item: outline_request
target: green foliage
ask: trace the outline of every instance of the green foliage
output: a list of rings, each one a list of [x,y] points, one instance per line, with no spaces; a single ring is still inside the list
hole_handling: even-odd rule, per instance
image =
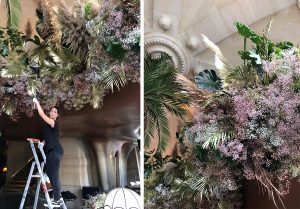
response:
[[[106,51],[112,58],[118,59],[122,59],[123,58],[126,51],[124,49],[120,43],[114,42],[110,42],[106,47],[105,45]]]
[[[9,49],[7,45],[3,43],[0,45],[0,47],[1,55],[5,57],[6,56],[8,55],[9,51]]]
[[[235,25],[240,35],[247,39],[249,38],[254,44],[255,47],[253,49],[246,51],[248,50],[240,51],[239,54],[241,55],[241,59],[246,61],[250,61],[254,67],[260,67],[261,65],[261,60],[268,60],[270,59],[270,55],[274,52],[274,43],[269,40],[265,34],[264,33],[262,37],[257,34],[247,26],[241,23],[237,22],[236,21]]]
[[[195,77],[195,81],[198,87],[201,89],[207,90],[212,92],[217,91],[222,89],[222,82],[220,78],[219,78],[214,70],[207,70],[206,68],[206,70],[199,72],[199,74]]]
[[[234,83],[238,82],[241,87],[252,87],[261,84],[268,85],[272,79],[267,73],[263,72],[262,65],[263,61],[270,61],[274,57],[279,58],[283,57],[284,50],[287,50],[293,48],[293,44],[290,42],[285,42],[273,43],[268,37],[271,27],[274,18],[272,18],[265,31],[263,35],[259,35],[247,26],[236,21],[235,26],[239,34],[244,38],[245,45],[243,50],[238,52],[241,58],[244,62],[244,65],[233,68],[225,79],[223,83]],[[247,50],[246,44],[248,39],[254,44],[252,48]]]
[[[149,175],[145,179],[145,207],[150,209],[159,207],[164,208],[166,207],[174,209],[179,207],[190,208],[215,208],[219,209],[224,208],[236,208],[241,197],[239,195],[239,185],[232,185],[232,188],[228,190],[228,184],[240,178],[240,171],[237,169],[233,169],[238,165],[234,164],[228,164],[226,159],[215,151],[205,150],[200,146],[193,147],[186,140],[184,143],[184,148],[175,164],[167,162],[157,168]]]
[[[115,86],[118,90],[119,90],[127,84],[127,82],[126,75],[124,71],[121,71],[117,72],[111,71],[108,75],[104,76],[104,78],[102,80],[102,84],[106,90],[107,88],[113,92]]]
[[[16,29],[12,27],[7,27],[9,28],[0,28],[0,52],[4,57],[8,55],[11,50],[15,50],[20,51],[21,48],[25,42],[25,38],[24,34],[23,34]]]
[[[201,145],[197,144],[196,145],[194,148],[195,158],[196,156],[197,160],[202,161],[202,162],[207,160],[208,158],[208,150],[203,148]]]
[[[248,87],[255,86],[261,83],[261,78],[257,73],[257,72],[252,66],[250,63],[245,64],[247,65],[238,66],[232,70],[230,74],[226,77],[226,82],[229,83],[234,83],[232,82],[238,83],[242,87]]]
[[[2,2],[4,5],[6,11],[7,19],[7,27],[11,27],[17,29],[18,27],[18,26],[22,11],[21,8],[21,0],[3,0]]]
[[[282,50],[291,49],[294,45],[290,42],[282,42],[274,44],[271,40],[268,39],[268,34],[271,28],[272,23],[273,21],[273,17],[268,25],[267,32],[265,33],[261,36],[257,34],[251,29],[247,26],[241,23],[237,22],[235,22],[235,27],[236,27],[239,34],[246,39],[250,39],[254,45],[254,48],[249,50],[244,49],[244,51],[239,51],[242,60],[248,61],[251,62],[254,68],[258,68],[262,65],[262,60],[270,60],[273,53],[278,57],[282,56]]]
[[[234,24],[236,27],[240,35],[246,38],[251,38],[251,40],[254,40],[258,38],[255,32],[247,26],[239,22],[235,22]]]
[[[294,80],[293,84],[293,88],[298,91],[300,90],[300,78],[299,77],[295,77]]]
[[[188,104],[186,96],[182,93],[183,89],[182,85],[176,81],[176,76],[178,72],[176,68],[172,64],[169,57],[163,53],[160,58],[152,58],[148,53],[145,56],[144,81],[144,107],[145,135],[145,147],[149,147],[151,140],[155,138],[156,134],[159,142],[158,147],[158,151],[164,151],[167,146],[170,139],[170,135],[168,119],[166,113],[168,111],[176,116],[181,117],[184,115],[185,111],[181,105]]]
[[[14,51],[12,52],[11,52],[7,58],[8,64],[6,69],[2,71],[2,76],[5,77],[5,76],[10,77],[14,77],[18,76],[24,72],[27,71],[26,59],[25,58],[23,55],[24,54],[20,54]]]
[[[85,200],[84,198],[83,202],[84,208],[99,208],[99,209],[104,207],[105,200],[107,196],[107,194],[103,193],[101,193],[94,196],[90,196],[89,194],[89,199]]]
[[[88,19],[90,19],[92,14],[92,5],[89,1],[87,4],[86,2],[84,9],[85,17]]]
[[[144,154],[144,177],[147,178],[151,175],[154,170],[157,170],[163,167],[163,165],[172,160],[173,159],[172,156],[168,155],[167,156],[163,156],[161,152],[155,152],[154,150]]]
[[[226,141],[230,138],[232,134],[228,133],[223,133],[223,132],[221,133],[214,133],[214,135],[210,138],[207,139],[202,145],[203,149],[207,149],[211,148],[214,149],[218,149],[218,148],[220,144],[225,142]]]

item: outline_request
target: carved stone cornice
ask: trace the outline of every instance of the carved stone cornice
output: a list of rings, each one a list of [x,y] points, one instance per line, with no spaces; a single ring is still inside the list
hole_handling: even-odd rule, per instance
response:
[[[189,67],[189,62],[188,57],[184,49],[179,43],[180,42],[171,37],[163,34],[154,33],[150,33],[145,35],[145,43],[144,41],[146,51],[153,55],[157,54],[158,53],[165,53],[169,55],[172,59],[175,66],[177,68],[184,74],[188,73]]]

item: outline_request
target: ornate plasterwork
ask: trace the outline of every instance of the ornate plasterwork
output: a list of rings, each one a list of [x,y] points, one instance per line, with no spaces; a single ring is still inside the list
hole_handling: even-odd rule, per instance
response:
[[[189,62],[188,57],[184,49],[179,43],[178,41],[169,36],[161,34],[155,33],[151,33],[153,34],[146,34],[145,37],[145,47],[146,51],[153,55],[156,55],[161,53],[165,53],[169,55],[172,59],[174,63],[175,67],[177,67],[183,74],[187,74],[187,73],[189,69]]]
[[[189,36],[186,42],[186,46],[190,49],[193,50],[197,49],[198,45],[199,45],[199,43],[198,39],[194,36]]]
[[[173,22],[171,17],[168,15],[161,15],[161,16],[158,20],[158,25],[164,30],[169,30],[171,27]]]

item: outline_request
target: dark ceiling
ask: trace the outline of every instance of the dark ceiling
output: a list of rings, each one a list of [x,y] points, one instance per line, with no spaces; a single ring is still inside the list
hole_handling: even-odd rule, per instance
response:
[[[99,139],[99,140],[112,138],[119,139],[124,139],[137,138],[137,136],[134,132],[140,125],[140,84],[130,84],[121,90],[105,96],[103,106],[99,109],[94,109],[88,105],[84,108],[78,111],[72,110],[61,110],[60,124],[62,136],[67,137],[80,137],[86,139]],[[3,114],[0,118],[0,127],[6,139],[11,140],[25,140],[30,137],[41,138],[42,136],[42,131],[45,124],[40,118],[37,111],[33,117],[22,116],[16,123]]]

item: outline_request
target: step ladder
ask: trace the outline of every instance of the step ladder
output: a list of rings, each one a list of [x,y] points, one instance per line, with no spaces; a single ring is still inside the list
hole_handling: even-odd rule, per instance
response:
[[[42,184],[42,189],[45,195],[48,206],[47,208],[52,209],[54,209],[53,208],[46,184],[43,173],[43,171],[46,161],[46,156],[43,150],[44,143],[43,143],[39,141],[41,140],[37,139],[30,138],[26,140],[29,141],[34,157],[34,162],[32,162],[31,168],[29,174],[23,194],[19,209],[23,209],[26,198],[30,183],[33,177],[38,178],[38,182],[37,184],[35,196],[33,209],[36,209],[37,207],[38,200],[39,196],[40,187]],[[39,161],[36,150],[35,145],[36,144],[37,144],[43,158],[43,162],[41,164]],[[60,201],[62,209],[67,209],[67,208],[63,199],[61,199]],[[36,167],[38,171],[38,175],[32,175]]]

